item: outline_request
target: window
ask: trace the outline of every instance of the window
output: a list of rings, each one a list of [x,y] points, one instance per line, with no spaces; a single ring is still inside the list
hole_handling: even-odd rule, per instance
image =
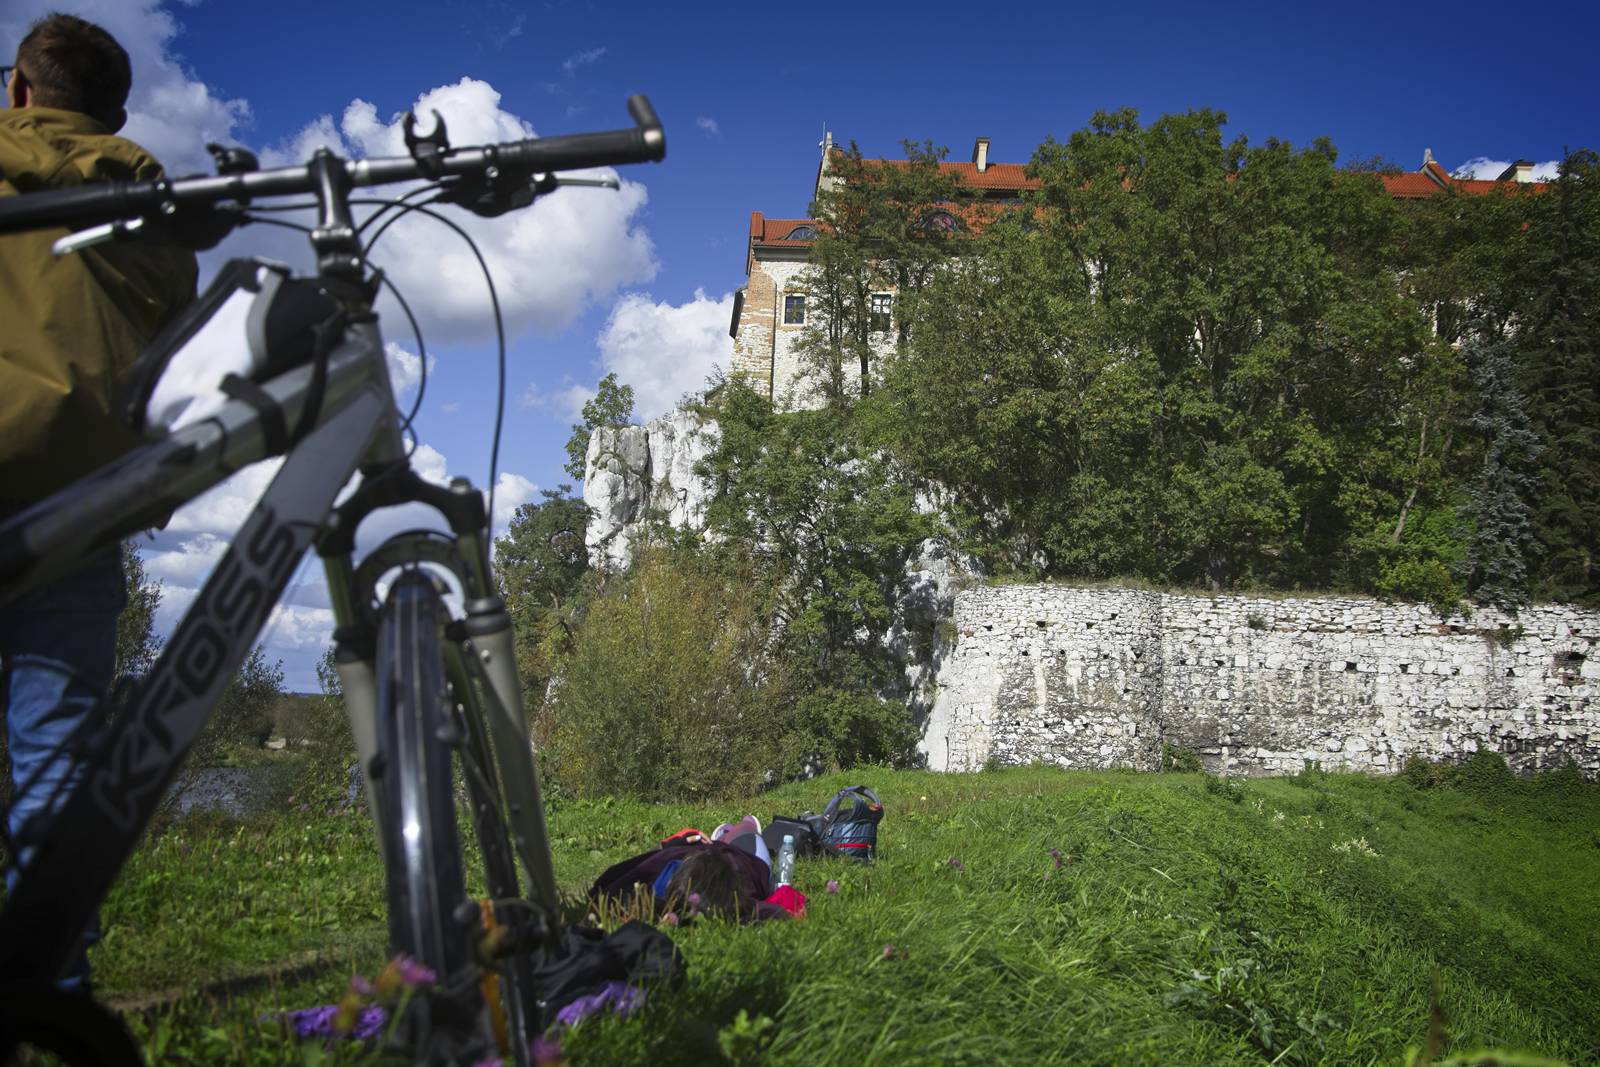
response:
[[[805,294],[787,294],[784,299],[783,324],[788,325],[800,325],[805,323],[806,299]]]
[[[808,241],[816,239],[817,235],[814,227],[807,225],[802,225],[791,230],[784,239],[787,240],[804,240]]]
[[[888,332],[891,325],[892,295],[885,293],[875,293],[870,295],[869,316],[869,331],[874,332]]]

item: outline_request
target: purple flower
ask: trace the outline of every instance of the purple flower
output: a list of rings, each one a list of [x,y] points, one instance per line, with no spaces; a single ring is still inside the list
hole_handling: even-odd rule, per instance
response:
[[[826,891],[832,895],[837,895],[840,890],[839,884],[837,880],[830,879],[826,884]]]
[[[375,988],[370,980],[364,976],[359,974],[353,974],[350,981],[349,988],[358,994],[365,996],[372,996],[375,992]]]
[[[366,1040],[378,1037],[383,1033],[387,1020],[387,1012],[382,1006],[372,1005],[363,1009],[357,1019],[351,1033],[351,1037],[360,1040]]]
[[[948,860],[948,865],[952,868],[958,871],[964,871],[964,863],[958,858],[953,857]]]
[[[576,999],[561,1009],[557,1015],[557,1021],[563,1025],[572,1026],[608,1007],[624,1019],[643,1006],[645,995],[643,990],[618,981],[611,981],[593,994]]]
[[[540,1035],[534,1040],[530,1049],[535,1067],[564,1067],[568,1062],[561,1044],[558,1040]]]
[[[1055,868],[1059,869],[1063,866],[1064,862],[1061,851],[1053,848],[1048,851],[1053,859]]]
[[[883,948],[882,958],[886,960],[894,958],[897,950],[891,943]]]
[[[302,1038],[331,1036],[333,1032],[333,1020],[338,1007],[332,1004],[289,1012],[287,1018],[294,1028],[297,1037]]]
[[[676,912],[669,910],[662,918],[662,923],[667,926],[675,927],[679,925],[680,919]]]
[[[401,955],[398,959],[400,979],[405,986],[414,989],[434,984],[437,980],[437,975],[434,970],[413,960],[409,956]]]

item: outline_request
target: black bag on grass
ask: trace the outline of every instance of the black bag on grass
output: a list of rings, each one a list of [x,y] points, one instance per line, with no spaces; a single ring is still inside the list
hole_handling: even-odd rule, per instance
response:
[[[822,848],[826,854],[847,857],[865,862],[874,859],[878,825],[883,815],[883,807],[875,793],[868,787],[861,785],[843,788],[830,801],[822,816]]]
[[[774,860],[779,855],[785,835],[794,836],[797,858],[815,857],[821,853],[821,817],[811,812],[806,812],[795,818],[775,816],[769,821],[761,834]]]

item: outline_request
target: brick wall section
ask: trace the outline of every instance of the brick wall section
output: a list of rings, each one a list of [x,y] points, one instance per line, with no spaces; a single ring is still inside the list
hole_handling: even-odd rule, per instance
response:
[[[1481,747],[1500,752],[1520,773],[1552,767],[1571,757],[1590,778],[1600,773],[1600,613],[1555,605],[1531,606],[1514,619],[1486,609],[1442,622],[1424,607],[1350,598],[1212,597],[1044,586],[999,586],[961,592],[954,603],[955,647],[945,658],[922,747],[934,769],[975,769],[987,762],[1016,763],[1043,760],[1073,767],[1157,767],[1162,741],[1197,751],[1212,772],[1244,775],[1296,772],[1306,760],[1328,767],[1392,773],[1412,754],[1435,760],[1464,758]]]

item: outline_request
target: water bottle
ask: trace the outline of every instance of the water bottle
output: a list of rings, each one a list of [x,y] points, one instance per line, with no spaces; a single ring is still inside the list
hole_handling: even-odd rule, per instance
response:
[[[777,859],[776,872],[777,885],[782,886],[792,885],[795,861],[796,851],[794,835],[786,834],[783,839],[782,845]]]

